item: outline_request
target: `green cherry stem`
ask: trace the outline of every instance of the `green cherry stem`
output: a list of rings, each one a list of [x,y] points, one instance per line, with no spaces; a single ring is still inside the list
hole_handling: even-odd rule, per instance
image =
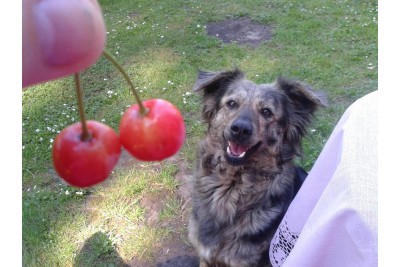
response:
[[[133,83],[124,69],[110,53],[105,50],[104,49],[103,54],[121,73],[130,86],[132,92],[139,106],[139,113],[143,116],[144,116],[148,113],[148,109],[144,106],[137,92]]]
[[[84,111],[83,96],[83,92],[81,86],[81,81],[80,74],[79,72],[74,74],[75,84],[77,97],[78,99],[78,106],[81,124],[82,126],[82,130],[81,141],[86,141],[90,139],[91,137],[87,127],[87,125]]]

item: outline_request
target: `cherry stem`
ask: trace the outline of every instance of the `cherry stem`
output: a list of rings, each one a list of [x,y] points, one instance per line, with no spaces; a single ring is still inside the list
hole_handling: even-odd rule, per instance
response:
[[[82,91],[80,74],[79,72],[74,74],[75,84],[76,88],[76,92],[78,100],[78,107],[82,129],[81,141],[86,141],[90,139],[91,137],[87,127],[87,125],[84,111],[83,96],[83,91]]]
[[[148,113],[148,109],[144,106],[137,92],[133,83],[124,69],[111,54],[104,50],[103,53],[103,54],[121,73],[130,86],[132,92],[139,106],[139,113],[143,116],[144,116]]]

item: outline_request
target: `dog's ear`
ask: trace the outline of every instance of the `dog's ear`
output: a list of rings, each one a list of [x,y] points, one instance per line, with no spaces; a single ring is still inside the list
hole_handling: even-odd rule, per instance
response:
[[[288,96],[297,112],[303,112],[312,116],[318,107],[327,107],[328,103],[327,104],[327,99],[325,94],[321,92],[317,92],[313,90],[310,86],[304,83],[297,81],[290,80],[285,78],[279,77],[276,82],[277,87],[282,90]]]
[[[318,107],[328,107],[327,99],[324,93],[315,91],[308,85],[304,83],[287,79],[281,77],[276,80],[275,84],[277,88],[283,91],[290,101],[290,105],[286,107],[290,115],[288,116],[289,122],[288,128],[285,135],[287,141],[295,147],[295,154],[301,155],[300,140],[306,133],[306,129]]]
[[[193,87],[193,91],[197,92],[201,91],[203,100],[203,119],[208,123],[211,121],[219,107],[221,99],[229,85],[236,80],[244,78],[244,74],[237,68],[232,71],[216,72],[199,71],[197,80]]]

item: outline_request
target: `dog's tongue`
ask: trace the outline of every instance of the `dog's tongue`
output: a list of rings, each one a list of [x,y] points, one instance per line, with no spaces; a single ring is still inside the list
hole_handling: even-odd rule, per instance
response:
[[[247,151],[247,147],[243,146],[241,146],[238,144],[232,142],[228,142],[229,147],[231,154],[235,155],[236,156],[240,156]]]

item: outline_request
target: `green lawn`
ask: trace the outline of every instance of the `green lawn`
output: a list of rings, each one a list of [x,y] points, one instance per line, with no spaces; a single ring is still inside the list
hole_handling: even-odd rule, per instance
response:
[[[23,266],[115,266],[123,262],[156,262],[164,240],[186,243],[185,222],[188,205],[177,194],[181,180],[175,176],[190,175],[197,142],[204,132],[200,117],[200,98],[191,91],[198,69],[216,70],[229,69],[236,65],[246,72],[248,78],[257,82],[272,82],[279,75],[303,80],[328,94],[330,106],[318,113],[308,138],[304,140],[304,158],[298,160],[306,169],[310,169],[336,123],[346,108],[356,99],[378,88],[377,43],[378,20],[377,1],[277,1],[198,1],[168,0],[162,1],[100,0],[107,27],[107,48],[125,68],[140,92],[142,99],[163,98],[175,104],[183,114],[187,129],[185,145],[177,156],[162,163],[148,163],[138,162],[126,156],[120,162],[109,180],[102,184],[86,190],[80,190],[64,185],[55,174],[51,162],[51,145],[58,131],[79,120],[73,78],[71,77],[36,86],[23,92],[22,102],[23,164],[22,176],[23,180]],[[87,118],[102,121],[117,130],[121,115],[134,101],[122,76],[107,60],[101,57],[97,63],[82,73]],[[206,25],[210,22],[245,16],[273,28],[273,38],[257,48],[222,43],[216,38],[207,36]],[[151,216],[153,208],[157,210],[155,217]]]

